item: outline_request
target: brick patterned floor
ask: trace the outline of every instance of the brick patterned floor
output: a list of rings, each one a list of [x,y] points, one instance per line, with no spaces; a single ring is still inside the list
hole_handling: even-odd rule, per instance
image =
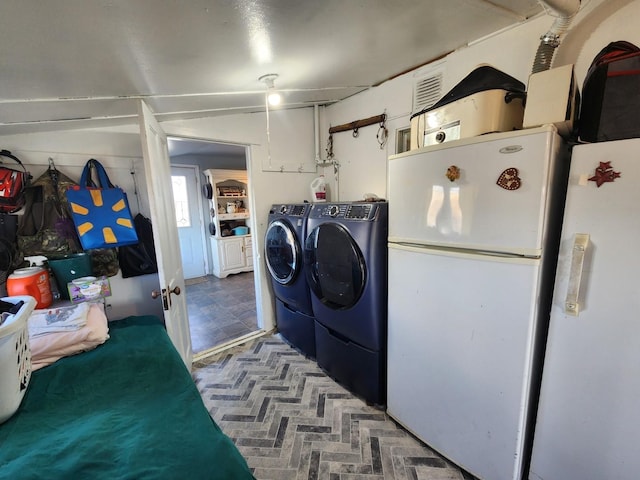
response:
[[[195,364],[193,375],[209,412],[224,432],[232,438],[246,459],[257,480],[335,480],[378,479],[419,480],[469,480],[474,478],[428,448],[395,423],[381,410],[367,405],[324,374],[315,362],[306,358],[275,335],[262,337]]]

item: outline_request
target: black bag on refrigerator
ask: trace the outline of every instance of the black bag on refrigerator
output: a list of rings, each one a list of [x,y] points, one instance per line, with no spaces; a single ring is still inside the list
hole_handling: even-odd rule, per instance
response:
[[[582,92],[582,101],[578,129],[579,139],[584,142],[598,142],[640,137],[640,48],[630,42],[618,41],[609,44],[596,55],[585,77]]]

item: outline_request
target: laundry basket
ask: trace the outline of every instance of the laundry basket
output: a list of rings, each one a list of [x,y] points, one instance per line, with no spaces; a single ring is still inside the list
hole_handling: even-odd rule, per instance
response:
[[[15,304],[22,300],[24,304],[17,313],[8,317],[0,327],[0,424],[10,418],[17,410],[27,389],[31,375],[31,354],[28,341],[28,332],[27,321],[36,305],[36,300],[30,296],[2,297],[3,301]]]

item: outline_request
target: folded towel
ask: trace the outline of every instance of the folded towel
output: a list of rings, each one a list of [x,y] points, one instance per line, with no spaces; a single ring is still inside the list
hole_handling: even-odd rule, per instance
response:
[[[46,309],[38,309],[34,310],[29,318],[28,323],[29,336],[33,337],[54,332],[65,332],[78,330],[86,324],[90,305],[86,303],[64,307],[58,307]]]
[[[34,371],[53,363],[60,358],[91,350],[102,344],[109,339],[108,324],[103,305],[98,303],[86,303],[78,305],[87,305],[88,312],[86,324],[77,330],[73,331],[57,332],[41,335],[29,338],[31,353],[32,370]]]

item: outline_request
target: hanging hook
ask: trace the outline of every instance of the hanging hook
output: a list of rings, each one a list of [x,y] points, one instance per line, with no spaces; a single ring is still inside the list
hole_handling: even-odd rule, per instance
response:
[[[359,130],[358,128],[354,128],[352,134],[353,138],[357,138],[359,135]]]
[[[49,168],[48,166],[48,172],[50,177],[57,186],[58,178],[58,172],[55,166],[53,159],[50,157],[48,159]],[[57,193],[57,188],[56,190],[56,195]]]

